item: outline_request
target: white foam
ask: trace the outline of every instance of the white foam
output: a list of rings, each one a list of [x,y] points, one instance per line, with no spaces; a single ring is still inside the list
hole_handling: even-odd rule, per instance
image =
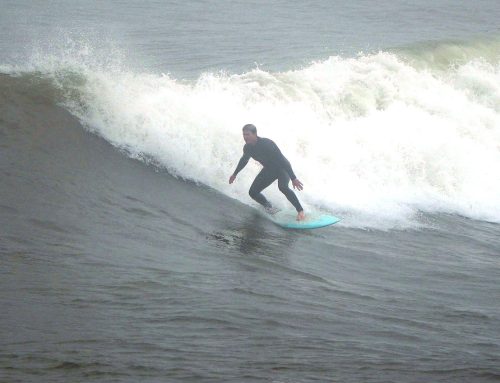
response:
[[[242,153],[241,127],[247,123],[255,123],[261,136],[272,138],[290,161],[306,189],[298,195],[307,208],[319,208],[350,217],[342,223],[348,226],[393,228],[418,225],[418,212],[447,212],[500,223],[500,65],[476,59],[443,71],[411,66],[394,54],[382,53],[351,58],[332,57],[299,70],[273,74],[259,69],[239,75],[206,73],[194,82],[179,82],[166,75],[156,75],[81,66],[80,72],[85,78],[84,85],[61,82],[61,87],[78,88],[79,98],[68,98],[67,105],[91,130],[135,156],[151,158],[175,174],[210,186],[245,203],[254,204],[246,193],[259,168],[252,162],[239,175],[236,183],[230,186],[227,181]],[[284,205],[283,198],[274,186],[266,193],[273,200]],[[60,69],[51,67],[47,72],[60,74]]]

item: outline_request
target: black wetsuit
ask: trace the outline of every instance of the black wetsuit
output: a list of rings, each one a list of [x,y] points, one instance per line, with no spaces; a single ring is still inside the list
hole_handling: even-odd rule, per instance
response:
[[[296,177],[293,171],[290,163],[283,155],[276,144],[271,140],[266,138],[258,137],[256,144],[245,144],[243,150],[244,153],[240,160],[234,173],[235,176],[243,169],[251,158],[261,163],[264,167],[256,177],[249,190],[249,195],[260,204],[267,208],[272,208],[271,203],[260,193],[278,178],[278,189],[283,193],[299,213],[303,209],[298,199],[293,191],[288,186],[290,179],[295,179]]]

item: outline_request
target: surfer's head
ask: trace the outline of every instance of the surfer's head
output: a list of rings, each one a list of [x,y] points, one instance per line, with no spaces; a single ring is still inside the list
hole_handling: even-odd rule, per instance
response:
[[[249,144],[255,144],[257,141],[257,131],[256,127],[252,124],[246,124],[242,129],[243,133],[243,137],[246,143]]]

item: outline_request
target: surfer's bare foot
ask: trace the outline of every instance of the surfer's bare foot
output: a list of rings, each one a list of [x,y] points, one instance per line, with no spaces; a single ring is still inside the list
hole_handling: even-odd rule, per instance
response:
[[[279,213],[279,209],[275,207],[270,206],[265,208],[266,213],[271,214],[269,215],[273,215],[277,213],[278,211]]]
[[[297,216],[297,221],[301,221],[305,219],[305,215],[304,211],[300,211]]]

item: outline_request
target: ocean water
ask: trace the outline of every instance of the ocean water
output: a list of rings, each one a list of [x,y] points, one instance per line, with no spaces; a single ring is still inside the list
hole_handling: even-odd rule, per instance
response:
[[[497,1],[274,2],[254,1],[139,2],[125,1],[1,1],[0,30],[0,382],[492,382],[500,380],[500,68],[500,6]],[[241,126],[254,122],[260,134],[277,142],[306,188],[298,196],[307,210],[323,211],[343,218],[337,225],[312,231],[283,230],[262,216],[247,191],[260,167],[250,162],[232,186],[227,181],[242,153]],[[278,207],[289,207],[274,184],[265,193]]]

